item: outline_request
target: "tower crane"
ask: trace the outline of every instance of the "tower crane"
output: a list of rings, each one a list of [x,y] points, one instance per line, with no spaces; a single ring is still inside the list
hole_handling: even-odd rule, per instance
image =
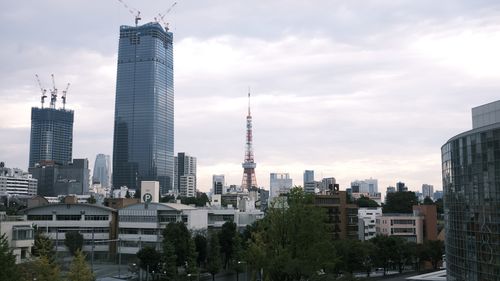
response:
[[[162,21],[160,22],[162,22],[164,26],[166,31],[170,30],[169,29],[169,25],[168,23],[164,21],[164,17],[172,10],[177,3],[178,2],[174,2],[164,13],[160,13],[157,15],[159,16],[154,18],[156,22]]]
[[[65,109],[66,100],[66,96],[69,88],[70,87],[70,83],[67,83],[66,89],[62,91],[64,92],[61,93],[63,93],[62,97],[63,105],[63,109]]]
[[[51,99],[50,106],[51,108],[55,108],[55,104],[57,99],[57,92],[58,90],[55,85],[55,81],[54,74],[51,74],[52,79],[52,83],[53,87],[50,91],[51,93]]]
[[[118,0],[129,12],[131,14],[135,17],[135,24],[137,27],[139,20],[143,19],[140,16],[140,12],[139,10],[132,7],[128,5],[122,0]]]
[[[36,79],[41,91],[41,107],[43,108],[44,106],[45,98],[47,98],[46,91],[47,93],[47,89],[43,88],[43,87],[40,81],[38,74],[35,74]]]

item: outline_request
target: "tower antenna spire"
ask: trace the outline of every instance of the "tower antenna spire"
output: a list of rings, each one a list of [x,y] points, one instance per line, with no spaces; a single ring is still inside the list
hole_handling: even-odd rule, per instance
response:
[[[243,170],[242,189],[250,191],[255,190],[258,188],[256,180],[255,170],[256,164],[254,161],[253,142],[252,119],[250,105],[250,89],[249,87],[248,96],[248,114],[246,120],[247,120],[246,141],[246,145],[244,162],[242,164]]]

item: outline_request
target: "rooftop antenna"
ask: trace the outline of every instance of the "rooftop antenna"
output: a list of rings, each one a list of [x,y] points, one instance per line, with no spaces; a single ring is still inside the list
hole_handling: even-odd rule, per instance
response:
[[[38,74],[35,74],[36,79],[41,91],[41,107],[44,108],[45,97],[46,98],[47,98],[46,91],[47,93],[47,89],[43,88],[43,87],[40,81]]]
[[[139,20],[143,19],[140,17],[140,12],[139,10],[132,7],[127,4],[122,0],[118,0],[129,12],[130,14],[134,15],[135,19],[135,26],[137,26],[139,21]]]
[[[157,22],[161,21],[162,22],[164,26],[166,31],[170,30],[169,29],[169,23],[164,21],[164,17],[172,10],[177,3],[178,2],[174,2],[164,13],[159,13],[158,16],[153,19]]]
[[[54,74],[51,74],[52,79],[52,83],[53,87],[50,91],[51,92],[51,96],[50,107],[54,109],[55,109],[55,106],[57,98],[57,92],[58,90],[55,85],[55,81]]]
[[[69,84],[68,82],[65,90],[63,90],[63,94],[62,98],[63,102],[63,109],[65,109],[66,101],[66,97],[68,90],[70,86],[70,82]]]

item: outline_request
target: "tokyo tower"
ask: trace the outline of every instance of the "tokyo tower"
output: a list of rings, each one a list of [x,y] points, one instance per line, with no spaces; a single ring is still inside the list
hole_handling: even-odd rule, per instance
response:
[[[257,189],[257,185],[255,173],[256,163],[254,162],[254,158],[252,142],[253,142],[252,131],[252,118],[250,108],[250,91],[248,94],[248,114],[246,120],[247,120],[246,125],[247,128],[246,133],[246,141],[245,158],[242,164],[243,170],[242,187],[241,185],[242,190],[247,190],[249,191]]]

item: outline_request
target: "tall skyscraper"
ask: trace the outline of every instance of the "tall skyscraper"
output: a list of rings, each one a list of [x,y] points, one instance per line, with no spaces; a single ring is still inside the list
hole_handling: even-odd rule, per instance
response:
[[[250,91],[248,94],[248,114],[246,119],[247,121],[246,143],[245,158],[242,164],[243,170],[244,168],[242,183],[242,187],[241,185],[242,190],[257,190],[257,185],[255,173],[256,164],[254,161],[253,147],[252,122],[252,118],[250,108]]]
[[[72,158],[73,129],[74,115],[73,111],[62,108],[58,109],[55,108],[55,98],[53,97],[50,108],[43,108],[43,102],[41,108],[33,107],[31,111],[31,129],[30,144],[29,167],[33,167],[37,164],[43,161],[53,161],[58,164],[63,165],[71,162]]]
[[[175,180],[174,185],[176,189],[177,194],[186,197],[192,197],[195,195],[196,187],[196,182],[197,162],[196,158],[188,155],[184,152],[180,152],[174,159],[174,168]]]
[[[101,154],[97,154],[96,159],[94,165],[92,181],[94,183],[100,183],[103,188],[107,188],[111,186],[110,178],[111,172],[110,167],[111,169],[110,162],[110,156],[108,155]]]
[[[371,179],[360,180],[356,180],[352,182],[351,183],[352,192],[355,193],[367,193],[371,195],[375,195],[378,191],[378,181],[379,180],[370,178]]]
[[[304,187],[306,183],[309,183],[314,182],[314,170],[305,170],[303,176],[303,181]]]
[[[406,186],[404,182],[397,182],[396,185],[397,192],[404,192],[408,191],[408,187]]]
[[[285,194],[289,192],[293,185],[293,181],[290,177],[288,173],[271,173],[270,176],[270,189],[269,198],[273,198],[278,196],[281,194]]]
[[[174,167],[174,97],[173,74],[173,34],[165,30],[157,23],[149,23],[139,26],[120,26],[116,92],[113,155],[113,185],[115,189],[124,186],[138,190],[140,181],[160,181],[160,193],[164,194],[173,187]]]
[[[445,224],[446,235],[445,239],[447,280],[498,280],[500,273],[500,245],[499,241],[500,233],[499,221],[500,212],[500,101],[472,108],[473,129],[455,136],[442,146],[442,172],[443,180]]]

